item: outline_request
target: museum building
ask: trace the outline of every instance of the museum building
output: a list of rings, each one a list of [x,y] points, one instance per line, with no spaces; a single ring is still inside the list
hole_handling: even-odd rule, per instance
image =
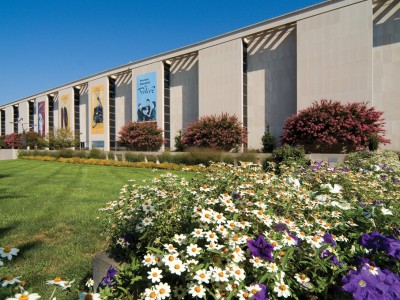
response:
[[[261,138],[268,125],[274,137],[280,137],[285,119],[321,99],[337,100],[343,102],[366,102],[384,113],[386,136],[393,142],[385,148],[400,151],[400,0],[334,0],[327,1],[200,42],[101,72],[49,90],[0,106],[0,135],[19,133],[25,130],[33,130],[45,136],[57,128],[69,128],[80,133],[80,140],[83,147],[113,150],[117,148],[118,133],[122,126],[131,121],[155,122],[163,129],[167,148],[174,149],[174,136],[191,122],[205,115],[225,113],[235,114],[248,130],[248,148],[261,148]]]

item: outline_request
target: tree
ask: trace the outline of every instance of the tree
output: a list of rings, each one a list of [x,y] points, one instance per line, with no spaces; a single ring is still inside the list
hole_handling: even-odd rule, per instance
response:
[[[56,129],[48,134],[47,137],[49,145],[50,148],[58,150],[63,149],[80,146],[79,145],[80,141],[79,136],[80,135],[73,132],[68,128],[59,128],[61,129]]]

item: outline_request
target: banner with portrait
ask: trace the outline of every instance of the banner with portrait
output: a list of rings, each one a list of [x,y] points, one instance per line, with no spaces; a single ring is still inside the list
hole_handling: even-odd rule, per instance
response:
[[[38,133],[42,136],[44,137],[45,135],[45,101],[40,101],[42,102],[38,102]]]
[[[136,94],[137,116],[137,122],[156,121],[157,117],[157,76],[156,72],[153,72],[145,74],[136,76]]]
[[[90,91],[91,107],[90,105],[91,127],[91,134],[104,134],[104,107],[105,103],[104,98],[104,86],[102,85],[97,85],[99,86],[95,86],[91,87]]]
[[[70,96],[69,94],[65,94],[60,96],[60,101],[59,99],[60,107],[59,105],[60,116],[59,121],[60,119],[60,128],[65,129],[70,128],[70,115],[71,111],[70,106]]]

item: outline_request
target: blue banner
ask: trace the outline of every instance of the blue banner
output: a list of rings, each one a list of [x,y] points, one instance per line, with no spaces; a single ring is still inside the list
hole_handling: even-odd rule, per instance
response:
[[[157,113],[156,115],[157,107],[157,81],[156,72],[136,76],[136,93],[137,115],[137,122],[150,121],[156,121]]]

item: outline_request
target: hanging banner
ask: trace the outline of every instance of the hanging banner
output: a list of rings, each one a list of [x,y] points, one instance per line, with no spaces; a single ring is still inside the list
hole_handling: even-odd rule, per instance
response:
[[[38,102],[38,133],[42,136],[44,137],[45,135],[45,101],[40,101],[42,102]]]
[[[90,93],[91,99],[91,134],[104,134],[104,99],[104,89],[103,85],[101,85],[97,86],[91,87],[91,95]]]
[[[69,94],[65,94],[60,96],[60,119],[59,117],[60,123],[60,128],[65,129],[69,128],[70,124],[69,120],[70,112],[70,96]]]
[[[137,122],[150,121],[156,121],[157,115],[156,116],[157,98],[157,84],[156,71],[151,73],[144,74],[136,77],[136,90],[137,118]]]

